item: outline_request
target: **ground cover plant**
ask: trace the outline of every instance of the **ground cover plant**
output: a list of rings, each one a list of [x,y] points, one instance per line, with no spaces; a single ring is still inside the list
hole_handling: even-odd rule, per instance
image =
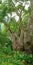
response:
[[[18,52],[14,51],[11,51],[11,54],[7,54],[9,55],[2,53],[0,55],[0,65],[33,65],[33,55],[32,54],[28,55],[23,52],[24,53],[17,51]]]

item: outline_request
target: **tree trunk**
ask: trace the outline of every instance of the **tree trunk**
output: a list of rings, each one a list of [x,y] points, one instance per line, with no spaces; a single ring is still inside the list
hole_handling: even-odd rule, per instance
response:
[[[31,27],[29,27],[31,31],[30,32],[31,40],[31,44],[33,44],[33,0],[30,0],[31,4],[31,11],[30,22],[29,26]]]
[[[24,37],[25,49],[27,52],[28,53],[32,53],[33,51],[30,51],[33,49],[32,47],[33,43],[33,36],[32,38],[33,32],[33,0],[30,0],[31,4],[31,12],[29,24],[27,27],[28,27],[28,30],[25,32]],[[29,31],[30,29],[30,33]],[[31,49],[31,48],[32,48],[32,49]]]
[[[23,45],[22,41],[24,33],[24,31],[22,29],[21,32],[20,38],[15,39],[15,37],[16,36],[12,35],[12,46],[13,50],[17,50],[18,51],[19,50],[20,52],[21,45],[23,50]]]

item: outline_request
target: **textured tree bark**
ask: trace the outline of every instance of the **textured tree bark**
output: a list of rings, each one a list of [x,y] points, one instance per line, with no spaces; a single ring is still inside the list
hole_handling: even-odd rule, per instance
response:
[[[33,11],[33,2],[32,4],[33,1],[29,0],[31,1],[31,11],[30,22],[28,28],[27,32],[26,30],[26,35],[25,35],[24,34],[24,30],[22,24],[21,16],[22,12],[21,14],[22,10],[20,13],[20,28],[21,32],[20,37],[21,38],[17,39],[17,45],[15,41],[14,41],[16,45],[15,44],[16,49],[20,49],[21,45],[23,45],[22,42],[23,34],[25,37],[24,38],[24,43],[30,42],[30,40],[29,31],[30,27],[33,32],[33,21],[32,23],[33,19],[33,13],[32,15]],[[17,14],[18,14],[18,13],[17,12]],[[15,39],[14,38],[14,40],[15,40]],[[14,44],[13,43],[13,45],[14,45]]]
[[[23,25],[22,24],[22,18],[21,17],[22,13],[22,9],[19,16],[20,25],[20,29],[21,31],[19,39],[17,40],[17,44],[16,48],[18,51],[19,49],[20,51],[21,45],[23,50],[23,45],[22,41],[24,33]]]
[[[33,37],[32,39],[33,33],[33,0],[30,0],[31,4],[31,12],[30,23],[31,35],[32,33],[31,38],[31,44],[33,44]]]
[[[16,49],[19,50],[21,49],[21,46],[23,50],[23,45],[22,41],[24,33],[23,29],[22,31],[21,29],[21,34],[19,39],[17,40],[17,44]]]
[[[31,4],[31,13],[30,17],[29,24],[27,27],[27,30],[24,35],[25,36],[24,39],[24,43],[25,49],[27,52],[28,53],[32,53],[33,51],[31,51],[33,48],[32,49],[33,43],[33,36],[32,38],[33,30],[33,0],[30,0]],[[30,34],[29,32],[30,29]]]

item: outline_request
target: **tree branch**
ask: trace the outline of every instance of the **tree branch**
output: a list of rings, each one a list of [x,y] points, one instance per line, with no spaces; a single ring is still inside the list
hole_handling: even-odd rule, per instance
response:
[[[22,14],[22,10],[21,10],[20,14],[19,18],[20,16],[20,28],[21,32],[19,40],[21,43],[24,33],[24,29],[22,24],[22,20],[21,16]]]
[[[19,16],[18,9],[16,8],[14,3],[12,1],[13,6],[15,9],[16,14]]]

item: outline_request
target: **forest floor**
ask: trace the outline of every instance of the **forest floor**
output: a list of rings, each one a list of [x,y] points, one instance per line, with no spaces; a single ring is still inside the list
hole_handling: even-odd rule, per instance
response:
[[[32,54],[28,55],[23,52],[18,52],[20,51],[15,52],[17,51],[12,51],[11,54],[6,54],[2,52],[0,52],[0,65],[33,65],[33,55]]]

